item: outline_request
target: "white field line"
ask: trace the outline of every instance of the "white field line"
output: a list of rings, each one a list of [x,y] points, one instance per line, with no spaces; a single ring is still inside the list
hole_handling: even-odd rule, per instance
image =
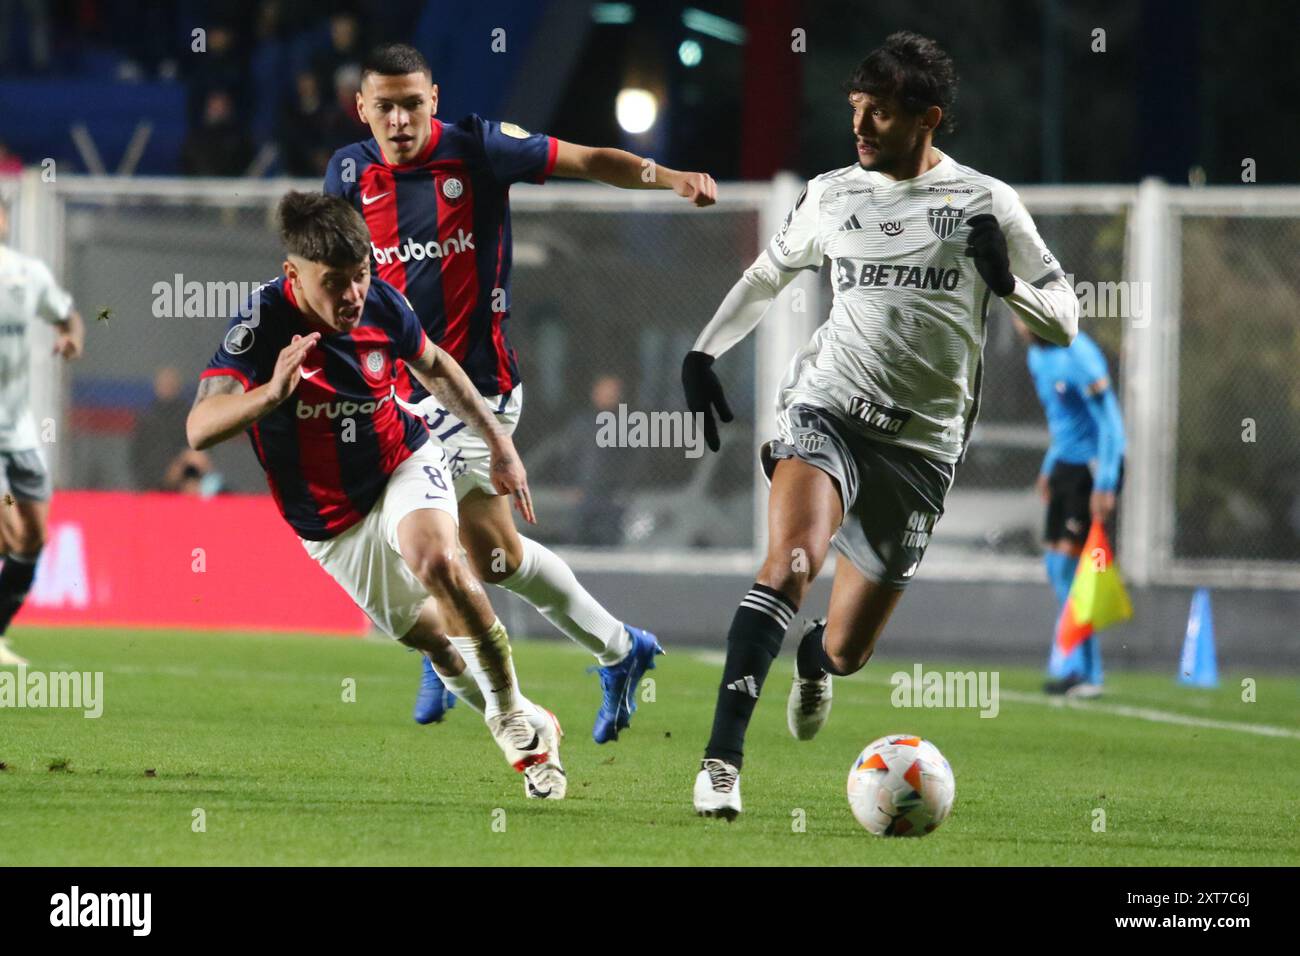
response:
[[[1300,731],[1276,726],[1217,720],[1155,709],[1092,701],[1081,701],[1010,690],[999,690],[999,697],[1004,700],[1058,709],[1072,709],[1152,722],[1251,734],[1268,737],[1300,740]],[[725,653],[708,651],[693,655],[697,660],[718,666],[725,662]],[[889,686],[889,679],[867,675],[863,680],[869,683]]]

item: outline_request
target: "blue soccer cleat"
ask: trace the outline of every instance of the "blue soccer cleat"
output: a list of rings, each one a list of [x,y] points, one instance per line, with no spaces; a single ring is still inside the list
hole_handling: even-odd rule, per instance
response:
[[[598,745],[617,739],[620,731],[630,725],[631,714],[636,710],[635,692],[645,671],[656,667],[654,658],[664,652],[654,634],[637,628],[624,625],[632,640],[631,650],[624,660],[614,665],[598,668],[603,694],[603,700],[593,728],[593,738]]]
[[[454,707],[457,697],[447,689],[428,658],[422,656],[423,666],[423,675],[413,714],[414,720],[421,725],[439,722],[444,718],[446,711]]]

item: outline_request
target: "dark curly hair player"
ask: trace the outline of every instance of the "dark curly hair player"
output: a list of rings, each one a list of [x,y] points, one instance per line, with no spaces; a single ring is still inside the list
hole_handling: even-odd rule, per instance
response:
[[[845,84],[855,161],[809,180],[777,234],[728,293],[684,360],[682,376],[689,408],[704,415],[708,445],[716,451],[721,440],[713,414],[732,419],[713,362],[758,325],[771,302],[801,270],[830,267],[833,290],[831,313],[805,346],[794,355],[776,396],[778,433],[760,450],[760,465],[770,482],[767,555],[731,621],[712,730],[693,789],[697,813],[733,819],[741,810],[740,783],[745,733],[772,663],[832,545],[838,552],[828,615],[800,623],[797,662],[787,703],[788,730],[799,740],[811,740],[830,716],[833,677],[850,675],[866,665],[895,605],[920,564],[978,414],[987,310],[995,295],[1029,328],[1048,342],[1069,343],[1076,334],[1079,303],[1015,191],[999,180],[961,164],[933,144],[950,125],[957,84],[954,63],[934,41],[911,33],[895,33],[865,58]]]

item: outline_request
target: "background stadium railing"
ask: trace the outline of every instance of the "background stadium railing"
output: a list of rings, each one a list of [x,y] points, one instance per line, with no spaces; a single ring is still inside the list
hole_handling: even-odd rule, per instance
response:
[[[724,430],[723,454],[692,458],[684,448],[600,447],[597,414],[682,412],[679,361],[724,294],[779,226],[802,184],[788,174],[766,184],[722,184],[720,206],[696,211],[670,195],[564,182],[512,190],[515,248],[511,334],[520,355],[526,398],[517,442],[529,468],[541,522],[536,537],[560,548],[577,568],[699,572],[752,570],[764,544],[765,493],[753,452],[772,429],[774,388],[794,351],[823,319],[830,300],[829,278],[805,273],[783,295],[757,333],[718,363],[738,420]],[[1300,281],[1286,259],[1300,234],[1300,190],[1265,187],[1175,189],[1153,181],[1137,187],[1023,187],[1020,194],[1079,290],[1085,328],[1105,350],[1124,405],[1129,442],[1118,554],[1126,574],[1138,584],[1184,583],[1300,588],[1300,325]],[[13,210],[15,244],[47,260],[74,295],[90,327],[86,358],[65,370],[38,342],[34,378],[38,415],[56,423],[49,454],[60,488],[147,488],[158,477],[142,467],[184,447],[184,434],[141,432],[163,420],[153,381],[165,366],[179,371],[184,406],[229,314],[225,290],[255,285],[277,274],[281,255],[271,218],[275,202],[288,188],[320,188],[315,181],[136,179],[61,176],[47,183],[36,170],[0,185]],[[989,320],[981,420],[919,576],[976,580],[1038,580],[1042,507],[1032,487],[1048,438],[1019,343],[1005,314]],[[215,449],[212,465],[226,491],[260,493],[265,485],[245,442]],[[159,298],[192,281],[205,284],[202,313],[167,317]]]

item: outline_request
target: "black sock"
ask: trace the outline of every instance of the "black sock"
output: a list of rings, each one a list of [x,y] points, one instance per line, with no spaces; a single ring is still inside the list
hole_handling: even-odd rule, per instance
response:
[[[805,635],[801,641],[798,649],[796,666],[800,677],[806,679],[819,679],[827,673],[836,676],[849,676],[853,671],[843,671],[833,663],[825,651],[824,640],[825,625],[822,624]]]
[[[800,642],[797,651],[796,666],[799,676],[804,679],[821,679],[827,671],[825,664],[825,654],[822,642],[826,625],[822,623],[806,633]]]
[[[721,685],[719,689],[711,738],[704,757],[723,759],[739,768],[742,764],[744,736],[764,681],[772,663],[779,652],[784,635],[797,609],[787,597],[774,589],[755,583],[736,610],[727,639],[727,653]]]
[[[0,636],[5,633],[13,618],[21,607],[30,589],[36,569],[36,556],[20,556],[10,555],[5,558],[3,566],[0,570]]]

